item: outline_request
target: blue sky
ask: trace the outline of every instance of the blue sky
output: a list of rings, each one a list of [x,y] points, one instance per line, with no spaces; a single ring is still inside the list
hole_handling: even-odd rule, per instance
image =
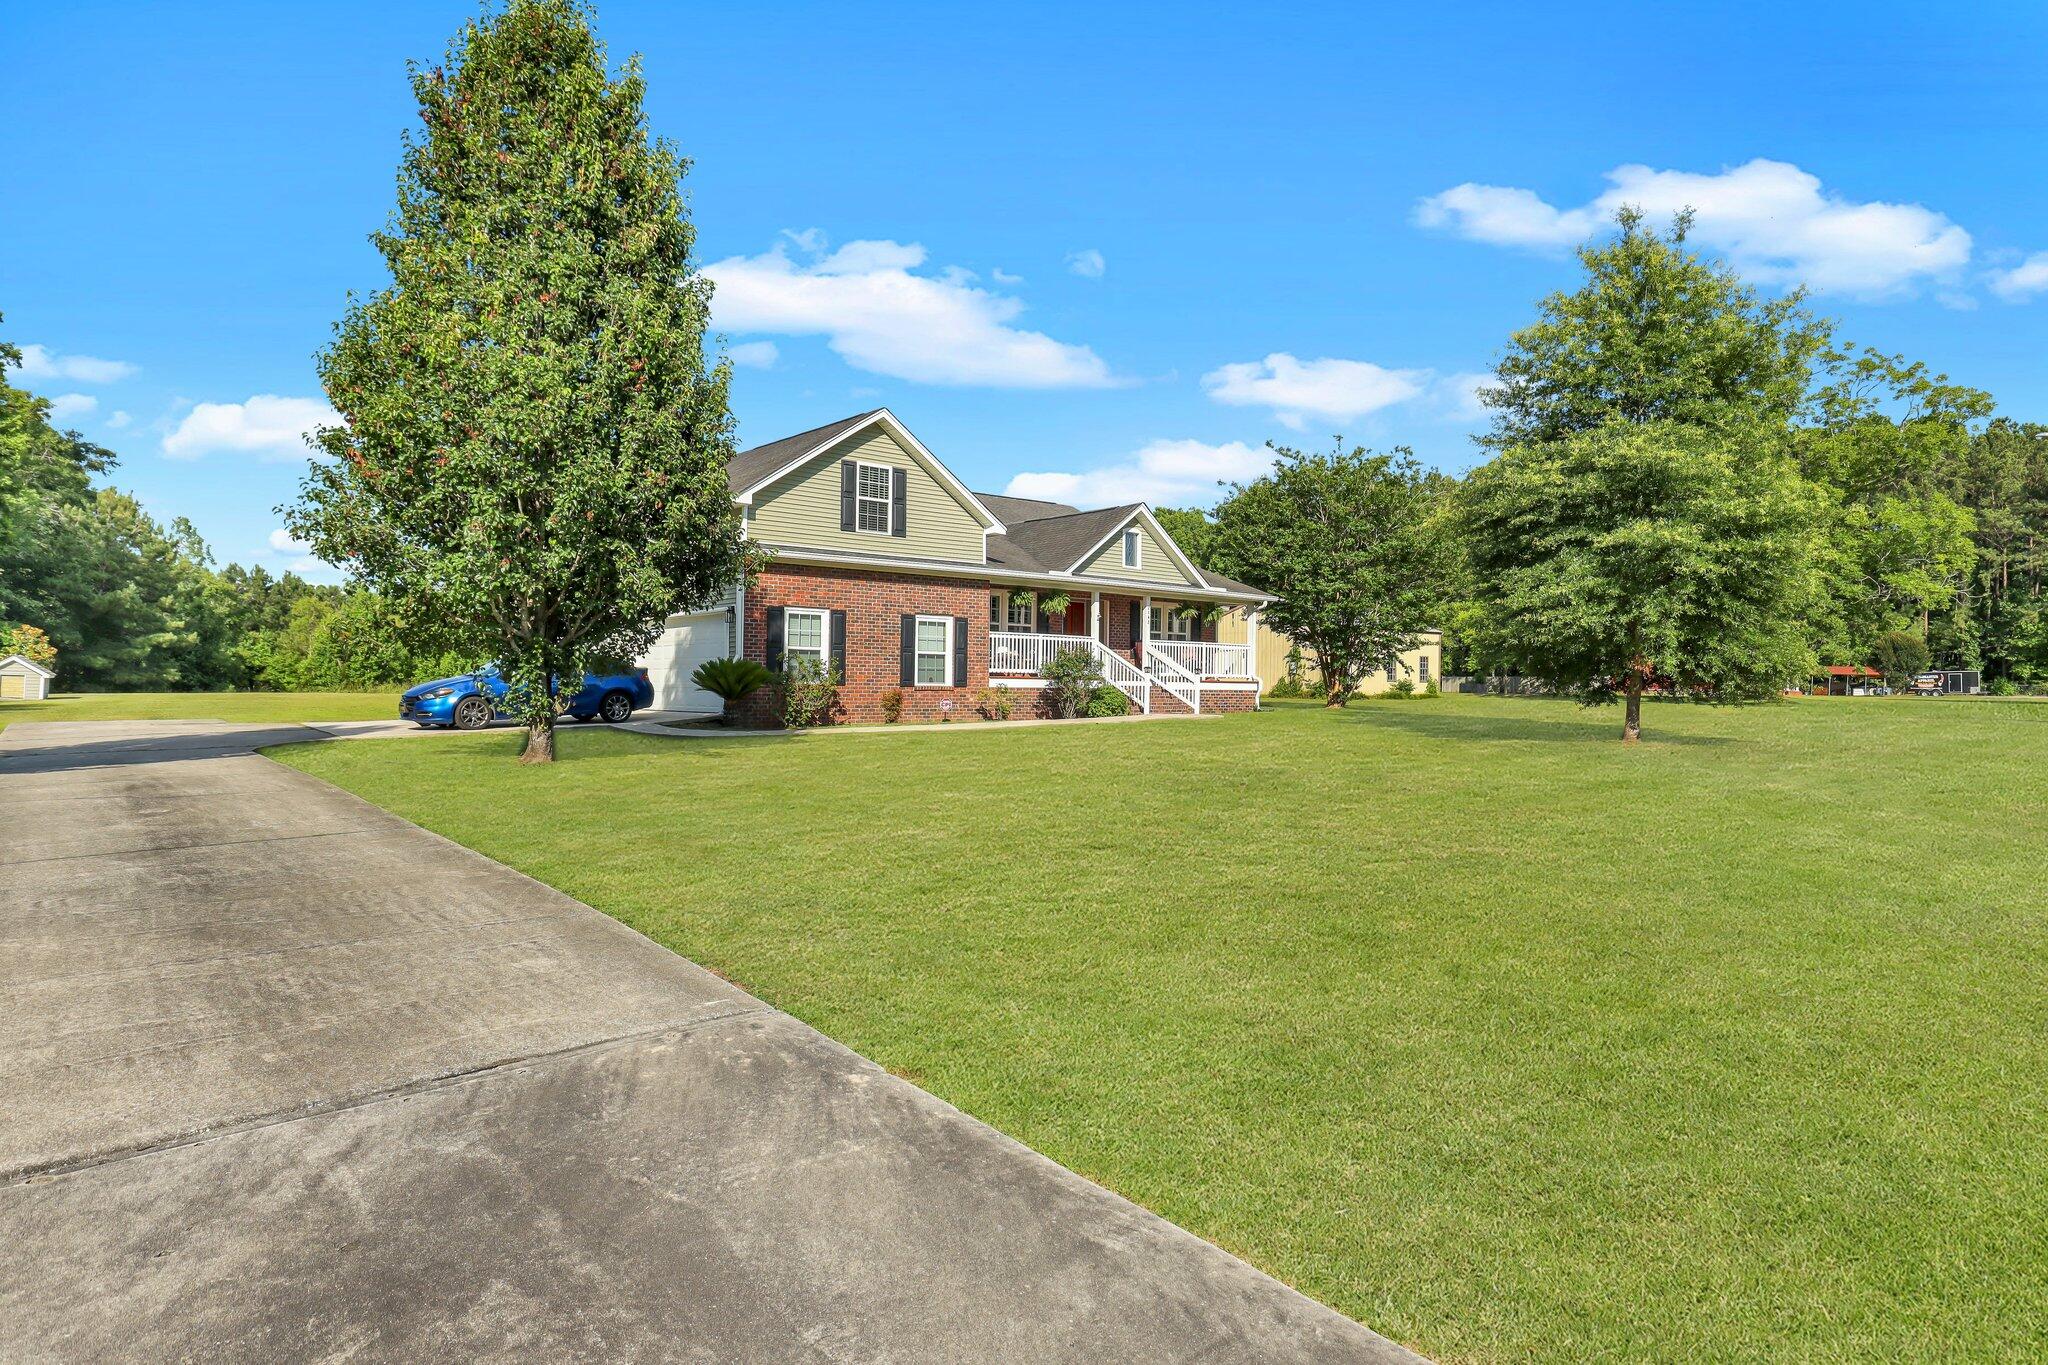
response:
[[[1207,502],[1215,479],[1256,468],[1263,441],[1402,443],[1450,470],[1472,463],[1470,386],[1542,295],[1574,278],[1567,248],[1617,198],[1700,208],[1699,242],[1723,251],[1764,288],[1809,279],[1847,337],[1924,359],[2025,417],[2048,418],[2048,188],[2036,171],[2048,133],[2048,8],[2015,5],[1149,6],[690,6],[609,0],[598,19],[615,58],[644,54],[653,127],[696,161],[689,185],[702,258],[722,286],[715,312],[741,360],[732,395],[744,445],[886,404],[978,489]],[[0,335],[33,348],[27,384],[62,401],[63,420],[121,453],[117,478],[161,517],[191,516],[222,558],[282,567],[300,558],[275,530],[303,466],[294,433],[322,408],[311,362],[350,294],[385,282],[366,237],[388,214],[401,132],[412,119],[403,62],[438,57],[469,4],[116,6],[75,1],[12,9],[4,25],[6,197],[0,201]]]

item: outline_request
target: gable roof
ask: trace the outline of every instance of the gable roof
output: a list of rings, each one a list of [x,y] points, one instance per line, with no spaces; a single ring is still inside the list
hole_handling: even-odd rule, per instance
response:
[[[18,663],[24,665],[46,679],[54,679],[54,671],[20,654],[10,654],[5,656],[0,656],[0,667]]]
[[[1134,504],[1098,510],[1054,515],[1007,526],[1004,536],[990,538],[989,555],[993,564],[1001,552],[1005,567],[1027,568],[1033,571],[1057,573],[1070,571],[1089,548],[1113,533],[1138,506]],[[999,551],[997,540],[1005,542]]]
[[[986,567],[1020,574],[1081,577],[1082,565],[1133,520],[1142,520],[1193,586],[1245,597],[1269,597],[1265,590],[1195,566],[1143,502],[1086,510],[1055,501],[972,492],[885,407],[841,419],[740,453],[727,462],[731,494],[742,503],[750,503],[753,493],[867,426],[877,423],[933,473],[984,524]]]
[[[1002,531],[1002,521],[886,408],[880,408],[745,451],[728,461],[728,481],[733,498],[743,503],[750,503],[753,492],[812,459],[845,438],[870,425],[878,425],[919,463],[925,466],[986,531]]]

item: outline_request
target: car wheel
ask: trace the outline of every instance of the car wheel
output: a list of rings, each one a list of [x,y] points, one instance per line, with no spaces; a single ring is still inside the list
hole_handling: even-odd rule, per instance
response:
[[[490,719],[490,707],[482,698],[473,696],[461,700],[454,709],[453,728],[460,730],[472,730],[483,728]]]
[[[597,718],[607,723],[622,723],[630,719],[633,709],[631,698],[626,693],[614,691],[606,694],[601,700],[597,712]]]

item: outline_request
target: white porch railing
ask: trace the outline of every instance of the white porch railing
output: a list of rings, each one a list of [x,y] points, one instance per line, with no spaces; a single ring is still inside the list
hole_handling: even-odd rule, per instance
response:
[[[1147,647],[1145,655],[1147,673],[1153,681],[1182,702],[1195,714],[1200,714],[1201,687],[1199,678],[1168,655],[1158,651],[1156,643]]]
[[[1149,714],[1151,707],[1151,687],[1156,680],[1150,675],[1132,664],[1129,659],[1096,641],[1092,641],[1098,666],[1106,682],[1117,688],[1137,704],[1142,712]]]
[[[1249,646],[1242,644],[1219,644],[1153,639],[1146,647],[1155,655],[1165,657],[1196,678],[1244,679],[1253,677]]]
[[[990,631],[990,674],[1038,675],[1055,654],[1067,648],[1093,652],[1096,642],[1087,636]]]

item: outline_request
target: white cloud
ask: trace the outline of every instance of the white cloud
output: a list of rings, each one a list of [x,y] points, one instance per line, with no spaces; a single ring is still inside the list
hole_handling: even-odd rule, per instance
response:
[[[774,342],[765,340],[738,344],[729,348],[727,354],[733,365],[744,368],[772,368],[779,357],[779,350]]]
[[[339,582],[343,577],[335,567],[314,556],[310,546],[293,538],[286,528],[278,527],[269,533],[266,547],[253,557],[260,561],[267,561],[274,570],[287,570],[320,582]]]
[[[304,440],[315,426],[339,424],[339,418],[322,399],[257,394],[243,403],[199,403],[163,438],[163,453],[174,458],[196,458],[214,452],[248,453],[266,461],[311,458],[315,453]]]
[[[108,383],[127,377],[135,372],[136,367],[130,363],[80,355],[59,355],[38,344],[21,345],[20,372],[28,380],[65,380],[84,383]]]
[[[1433,376],[1429,370],[1394,370],[1364,361],[1328,358],[1303,361],[1283,352],[1268,355],[1261,361],[1227,364],[1203,376],[1203,385],[1213,400],[1229,405],[1268,407],[1282,423],[1298,431],[1310,416],[1344,422],[1422,395]]]
[[[1155,506],[1210,505],[1220,496],[1219,482],[1244,481],[1260,476],[1272,463],[1272,451],[1238,442],[1213,445],[1190,439],[1153,441],[1125,458],[1081,472],[1028,472],[1015,475],[1004,490],[1008,495],[1065,502],[1086,508],[1145,501]]]
[[[126,427],[133,421],[131,416],[126,410],[116,410],[105,419],[105,425],[111,429],[121,429]]]
[[[49,415],[53,421],[66,421],[91,413],[97,408],[98,400],[94,396],[78,393],[67,393],[49,399]]]
[[[729,332],[824,336],[830,348],[857,369],[921,383],[1043,389],[1113,387],[1120,382],[1092,349],[1012,326],[1025,307],[1021,300],[975,286],[973,274],[957,268],[918,274],[928,255],[921,245],[878,240],[849,242],[827,256],[823,234],[811,228],[755,257],[729,257],[704,268],[716,287],[712,306],[717,325]],[[792,242],[811,260],[794,261],[787,251]]]
[[[1496,376],[1486,372],[1461,372],[1446,376],[1435,383],[1434,391],[1446,412],[1451,418],[1467,421],[1483,420],[1490,415],[1482,397],[1483,391],[1496,383]]]
[[[1106,268],[1106,261],[1101,251],[1092,248],[1070,252],[1064,260],[1069,272],[1082,278],[1097,279],[1104,275]]]
[[[1024,277],[1006,271],[999,267],[990,269],[990,278],[995,283],[1008,286],[1018,285],[1024,283]]]
[[[1634,163],[1606,172],[1609,187],[1587,205],[1559,209],[1528,189],[1466,183],[1419,201],[1414,221],[1487,243],[1551,250],[1572,246],[1605,229],[1620,205],[1636,205],[1657,223],[1690,206],[1696,212],[1693,237],[1760,283],[1808,285],[1817,291],[1878,298],[1909,293],[1924,284],[1954,280],[1971,259],[1971,235],[1943,215],[1915,203],[1857,202],[1823,189],[1819,178],[1792,164],[1760,158],[1710,174],[1655,169]]]
[[[2022,301],[2048,290],[2048,252],[2036,252],[2015,266],[1991,272],[1990,287],[1994,293],[2009,301]]]

